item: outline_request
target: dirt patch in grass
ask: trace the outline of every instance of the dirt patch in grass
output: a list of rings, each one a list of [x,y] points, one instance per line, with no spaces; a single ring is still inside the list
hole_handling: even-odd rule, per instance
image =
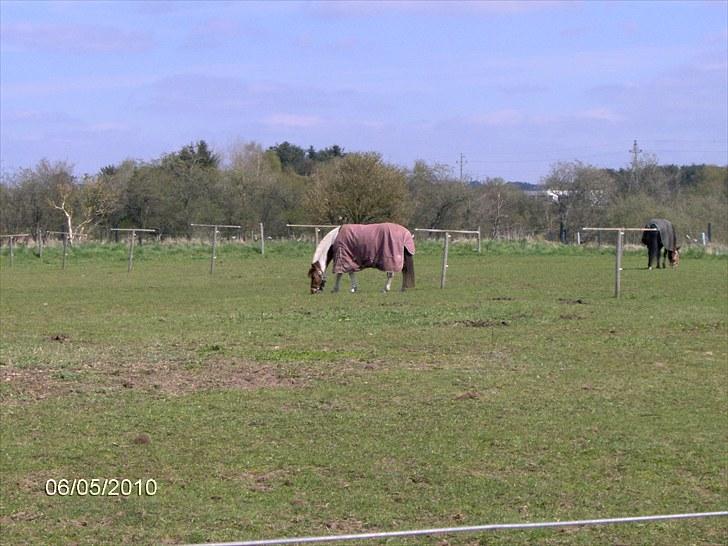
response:
[[[559,303],[573,305],[586,305],[587,303],[584,299],[580,298],[576,299],[571,299],[561,298],[557,300]]]
[[[504,320],[484,320],[480,319],[474,320],[467,319],[469,320],[461,320],[450,323],[451,325],[460,326],[472,327],[479,328],[485,328],[505,326],[509,325],[508,321]]]
[[[316,377],[314,373],[307,373],[306,368],[259,363],[232,359],[208,359],[204,364],[189,365],[179,362],[162,362],[125,364],[99,363],[78,368],[59,370],[55,368],[20,368],[6,367],[0,368],[0,400],[3,404],[24,403],[72,394],[102,394],[129,390],[170,395],[183,395],[199,391],[219,389],[244,390],[267,388],[288,388],[304,386]]]

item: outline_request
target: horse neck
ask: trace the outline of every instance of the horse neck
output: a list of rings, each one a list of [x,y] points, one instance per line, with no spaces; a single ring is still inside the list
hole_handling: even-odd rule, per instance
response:
[[[329,251],[339,232],[339,228],[338,227],[327,233],[319,243],[315,251],[312,262],[314,264],[318,263],[321,269],[322,273],[325,272],[328,264],[327,256],[329,255]]]

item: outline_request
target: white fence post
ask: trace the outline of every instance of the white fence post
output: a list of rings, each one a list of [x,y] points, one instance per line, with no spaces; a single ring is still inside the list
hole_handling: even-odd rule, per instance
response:
[[[212,252],[211,257],[210,272],[211,276],[214,272],[216,257],[217,236],[218,232],[218,228],[241,229],[241,226],[237,225],[227,225],[205,224],[190,224],[190,226],[195,227],[205,227],[212,228],[213,230]]]
[[[109,231],[126,232],[130,232],[130,239],[128,257],[128,266],[127,273],[131,272],[133,267],[134,249],[135,240],[136,232],[142,232],[155,233],[158,231],[155,229],[149,229],[133,228],[125,229],[117,228],[113,228]],[[65,248],[64,250],[64,268],[65,266]],[[65,236],[64,239],[65,242]]]
[[[615,258],[615,277],[614,292],[615,298],[619,298],[621,291],[621,281],[622,261],[624,237],[626,231],[659,231],[654,228],[607,228],[585,227],[584,226],[583,231],[597,231],[598,235],[603,231],[617,231],[617,236]]]

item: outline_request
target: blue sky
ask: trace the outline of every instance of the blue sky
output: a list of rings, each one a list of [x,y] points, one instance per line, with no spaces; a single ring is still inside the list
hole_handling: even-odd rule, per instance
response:
[[[628,165],[633,140],[661,163],[728,163],[728,1],[496,2],[171,2],[53,2],[0,0],[0,156],[4,173],[33,166],[42,159],[72,163],[78,176],[130,158],[148,162],[202,138],[222,155],[251,140],[267,147],[284,141],[320,149],[337,143],[347,151],[378,151],[386,161],[410,168],[416,160],[450,165],[457,174],[461,155],[467,176],[538,182],[557,162],[579,160],[594,165],[618,168]]]

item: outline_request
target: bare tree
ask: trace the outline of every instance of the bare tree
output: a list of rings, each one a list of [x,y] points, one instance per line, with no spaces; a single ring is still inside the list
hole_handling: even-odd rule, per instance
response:
[[[352,153],[321,164],[315,173],[307,191],[307,203],[314,216],[311,220],[320,220],[335,223],[345,222],[356,223],[365,223],[382,221],[405,222],[408,218],[407,201],[408,193],[404,171],[397,167],[384,163],[379,155],[374,153]]]

